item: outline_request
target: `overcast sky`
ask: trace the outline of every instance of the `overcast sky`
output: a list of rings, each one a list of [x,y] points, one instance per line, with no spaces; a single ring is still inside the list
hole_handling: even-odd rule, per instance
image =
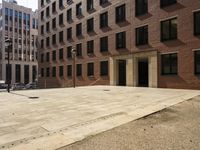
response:
[[[34,9],[33,10],[33,12],[36,8],[37,10],[38,4],[38,0],[17,0],[18,4],[26,7]],[[1,3],[3,1],[1,0],[0,0]]]

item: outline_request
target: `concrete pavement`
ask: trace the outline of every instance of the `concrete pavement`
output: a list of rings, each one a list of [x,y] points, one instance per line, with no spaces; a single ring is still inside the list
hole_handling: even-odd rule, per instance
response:
[[[39,149],[44,149],[53,150],[83,139],[89,136],[94,135],[121,125],[171,106],[192,98],[200,94],[200,91],[184,90],[160,89],[145,88],[123,87],[101,86],[96,86],[92,87],[83,87],[77,88],[37,90],[23,91],[12,92],[11,94],[5,93],[0,93],[0,149],[19,149],[17,150],[26,149],[32,150]],[[30,99],[31,96],[34,99]]]

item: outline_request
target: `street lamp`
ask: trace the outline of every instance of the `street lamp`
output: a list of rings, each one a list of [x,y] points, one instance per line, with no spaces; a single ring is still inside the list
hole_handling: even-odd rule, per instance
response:
[[[8,73],[7,77],[7,81],[6,81],[8,85],[7,89],[8,93],[10,93],[10,89],[11,79],[11,74],[10,70],[11,72],[10,59],[10,52],[12,49],[12,43],[11,39],[6,39],[5,42],[5,46],[7,49],[8,55],[7,60],[8,58],[8,64],[7,62],[8,68],[7,74]]]
[[[72,48],[71,53],[72,53],[73,61],[73,86],[75,89],[76,85],[76,50]]]

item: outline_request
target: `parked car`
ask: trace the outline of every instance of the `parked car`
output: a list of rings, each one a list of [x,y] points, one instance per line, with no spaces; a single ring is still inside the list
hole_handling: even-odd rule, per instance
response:
[[[16,83],[12,85],[12,90],[21,90],[25,89],[25,84],[21,83]]]
[[[36,89],[37,87],[37,83],[35,82],[30,83],[26,84],[25,88],[28,89]]]
[[[7,87],[8,85],[4,83],[0,83],[0,89],[7,89]]]

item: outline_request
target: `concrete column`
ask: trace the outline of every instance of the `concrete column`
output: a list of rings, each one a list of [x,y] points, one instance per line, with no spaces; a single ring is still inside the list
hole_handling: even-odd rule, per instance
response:
[[[6,64],[4,62],[2,65],[2,80],[6,81]]]
[[[133,86],[136,87],[138,86],[138,59],[139,58],[135,57],[133,59]]]
[[[155,88],[159,87],[158,86],[158,67],[157,60],[157,56],[156,55],[154,56],[149,57],[149,86]]]
[[[110,85],[114,86],[117,85],[117,63],[115,59],[110,57]]]
[[[134,86],[134,62],[133,58],[131,58],[127,59],[126,63],[127,61],[126,68],[126,79],[127,77],[126,84],[128,86]]]
[[[21,65],[21,82],[24,83],[24,65]]]

